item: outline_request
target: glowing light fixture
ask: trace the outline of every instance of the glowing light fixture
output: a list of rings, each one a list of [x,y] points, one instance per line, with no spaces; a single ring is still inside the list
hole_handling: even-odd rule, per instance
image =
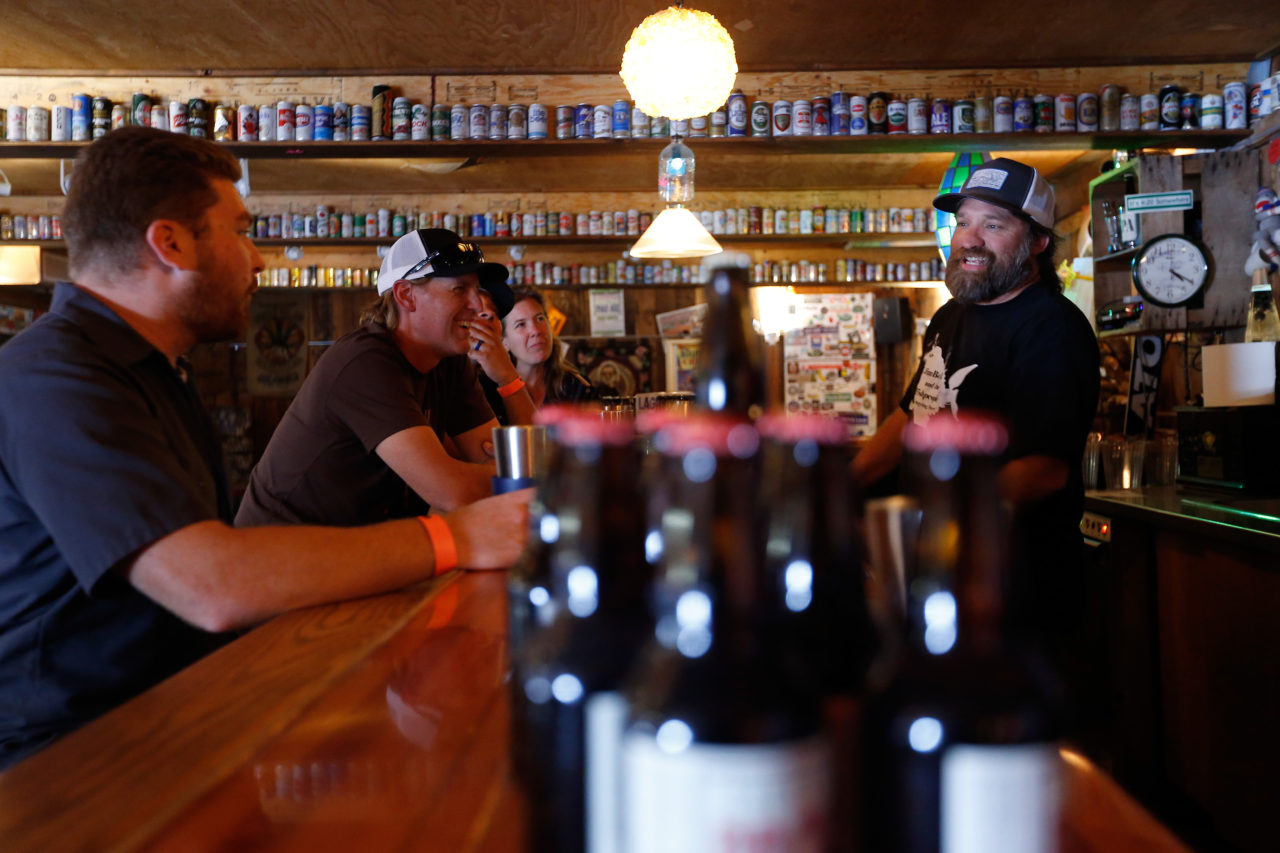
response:
[[[647,17],[634,30],[624,49],[620,75],[636,106],[650,116],[666,116],[672,119],[685,119],[708,114],[727,101],[738,71],[732,38],[713,15],[677,4]]]
[[[34,246],[0,246],[0,285],[33,285],[40,284],[42,280],[42,247]]]
[[[761,334],[770,345],[776,344],[781,337],[803,325],[803,320],[798,310],[795,290],[790,286],[759,286],[751,288],[751,298],[754,317],[753,324],[757,332]]]
[[[987,152],[962,152],[955,155],[945,172],[939,188],[939,194],[957,192],[962,189],[965,182],[975,168],[992,159]],[[953,214],[936,210],[936,224],[935,237],[938,249],[944,263],[949,259],[950,245],[955,231],[955,218]]]
[[[719,253],[723,250],[694,214],[683,206],[694,197],[696,160],[691,149],[676,135],[660,154],[658,174],[659,195],[668,204],[630,250],[631,256],[637,258],[695,258]]]

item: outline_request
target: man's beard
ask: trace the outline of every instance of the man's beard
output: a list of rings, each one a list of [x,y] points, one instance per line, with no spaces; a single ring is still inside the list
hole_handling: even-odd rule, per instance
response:
[[[213,343],[242,337],[248,329],[248,319],[244,303],[234,295],[228,292],[228,284],[225,280],[226,275],[216,270],[208,258],[200,256],[194,285],[183,294],[177,307],[179,317],[199,343]]]
[[[1022,242],[1016,254],[1006,260],[982,249],[953,250],[947,262],[945,282],[948,289],[954,298],[964,303],[985,303],[997,298],[1012,290],[1025,281],[1033,270],[1031,262],[1031,241],[1029,237]],[[968,272],[961,269],[965,254],[979,254],[987,257],[989,262],[985,270],[980,272]]]

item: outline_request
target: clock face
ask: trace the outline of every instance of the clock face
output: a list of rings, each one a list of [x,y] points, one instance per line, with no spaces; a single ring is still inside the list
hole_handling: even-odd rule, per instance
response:
[[[1194,240],[1178,235],[1165,235],[1151,240],[1139,250],[1133,261],[1132,275],[1135,285],[1145,299],[1163,307],[1175,307],[1185,304],[1203,288],[1208,277],[1209,267],[1205,252]]]

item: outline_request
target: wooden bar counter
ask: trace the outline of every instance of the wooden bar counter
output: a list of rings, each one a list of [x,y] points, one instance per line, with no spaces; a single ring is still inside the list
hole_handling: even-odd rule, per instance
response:
[[[389,595],[286,614],[258,628],[196,665],[0,775],[0,848],[9,851],[395,850],[518,853],[522,848],[522,799],[509,774],[504,577],[501,573],[457,574]],[[1074,752],[1062,752],[1069,788],[1062,840],[1063,851],[1186,850],[1182,845],[1103,773]]]

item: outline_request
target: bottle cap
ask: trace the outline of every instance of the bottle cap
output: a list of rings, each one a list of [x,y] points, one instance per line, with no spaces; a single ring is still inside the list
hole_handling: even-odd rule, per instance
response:
[[[757,428],[762,436],[782,442],[793,443],[803,440],[811,440],[823,445],[843,445],[849,441],[848,429],[844,422],[834,417],[812,414],[766,414],[757,420]]]
[[[943,448],[950,448],[961,453],[996,456],[1003,452],[1008,446],[1008,433],[1004,424],[990,415],[962,415],[953,417],[945,413],[939,413],[922,424],[913,423],[908,425],[904,433],[904,445],[908,451],[922,453]]]

